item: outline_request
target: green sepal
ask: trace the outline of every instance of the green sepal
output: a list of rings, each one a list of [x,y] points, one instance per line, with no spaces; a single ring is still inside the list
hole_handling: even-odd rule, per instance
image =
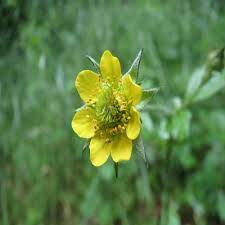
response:
[[[88,55],[84,56],[87,58],[88,58],[93,65],[96,69],[99,73],[100,71],[100,67],[99,63],[96,62],[95,59]]]
[[[143,111],[148,104],[149,102],[153,97],[159,90],[159,88],[152,88],[150,89],[142,90],[142,96],[140,104],[138,104],[137,108],[139,111]]]
[[[135,148],[136,148],[138,153],[144,161],[147,167],[149,166],[149,161],[148,163],[146,152],[144,147],[143,140],[140,134],[135,141],[134,144],[135,144]]]
[[[138,53],[130,68],[126,74],[130,74],[131,78],[135,80],[136,83],[138,80],[139,73],[139,69],[141,58],[142,58],[143,48],[138,52]]]
[[[81,111],[80,110],[85,108],[87,106],[85,105],[84,105],[80,107],[76,109],[75,108],[75,112]]]
[[[85,150],[87,150],[90,143],[89,139],[88,141],[86,141],[82,148],[82,151],[84,154]]]
[[[147,89],[142,91],[142,101],[149,100],[159,91],[159,88],[150,88],[152,89]]]
[[[118,169],[119,165],[117,161],[117,164],[115,161],[114,164],[115,177],[118,178]]]

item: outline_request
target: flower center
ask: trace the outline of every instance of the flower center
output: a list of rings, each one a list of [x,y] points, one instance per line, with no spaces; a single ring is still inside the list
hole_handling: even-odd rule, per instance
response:
[[[119,133],[123,133],[126,129],[128,122],[130,118],[130,106],[127,101],[120,88],[115,89],[108,84],[104,84],[102,90],[103,91],[99,94],[98,99],[96,103],[96,110],[98,129],[101,135],[111,136]]]

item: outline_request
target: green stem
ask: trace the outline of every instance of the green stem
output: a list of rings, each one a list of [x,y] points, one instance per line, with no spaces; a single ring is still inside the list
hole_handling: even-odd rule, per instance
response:
[[[118,178],[118,163],[114,162],[114,166],[115,174],[116,178]]]

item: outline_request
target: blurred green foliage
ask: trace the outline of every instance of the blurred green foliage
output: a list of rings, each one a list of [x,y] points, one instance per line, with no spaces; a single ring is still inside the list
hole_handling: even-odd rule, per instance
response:
[[[225,224],[225,104],[224,80],[215,75],[217,80],[204,89],[194,104],[189,104],[187,87],[191,76],[196,68],[202,68],[208,54],[211,50],[225,46],[225,2],[221,0],[208,0],[186,1],[178,0],[100,1],[94,0],[78,1],[66,0],[62,1],[46,0],[35,1],[21,0],[2,0],[0,4],[0,72],[0,225],[22,225],[91,224],[95,225],[122,224],[165,224],[169,225],[190,224]],[[98,60],[105,49],[109,49],[121,59],[123,72],[127,71],[137,53],[143,46],[144,50],[139,78],[144,88],[159,87],[160,89],[142,115],[143,125],[142,134],[149,165],[148,169],[135,151],[130,162],[121,163],[119,170],[119,178],[115,179],[113,164],[109,163],[100,168],[95,168],[90,164],[88,150],[82,152],[83,141],[74,134],[70,125],[75,109],[81,106],[81,102],[74,88],[75,75],[81,70],[93,67],[84,56],[88,54]],[[184,102],[186,107],[179,109]]]

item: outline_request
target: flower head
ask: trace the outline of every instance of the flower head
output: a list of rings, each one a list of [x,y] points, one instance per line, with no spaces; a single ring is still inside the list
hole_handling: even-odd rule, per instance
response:
[[[130,75],[126,74],[122,76],[120,63],[118,59],[111,54],[110,51],[105,51],[102,56],[100,62],[100,72],[99,74],[89,70],[81,71],[77,76],[75,83],[75,85],[81,98],[85,103],[85,104],[75,115],[72,121],[72,128],[80,137],[90,139],[90,160],[94,166],[100,166],[105,163],[110,155],[115,163],[124,160],[129,160],[132,152],[132,141],[138,137],[141,126],[140,115],[135,106],[140,102],[142,94],[142,90],[140,86],[134,83]]]

